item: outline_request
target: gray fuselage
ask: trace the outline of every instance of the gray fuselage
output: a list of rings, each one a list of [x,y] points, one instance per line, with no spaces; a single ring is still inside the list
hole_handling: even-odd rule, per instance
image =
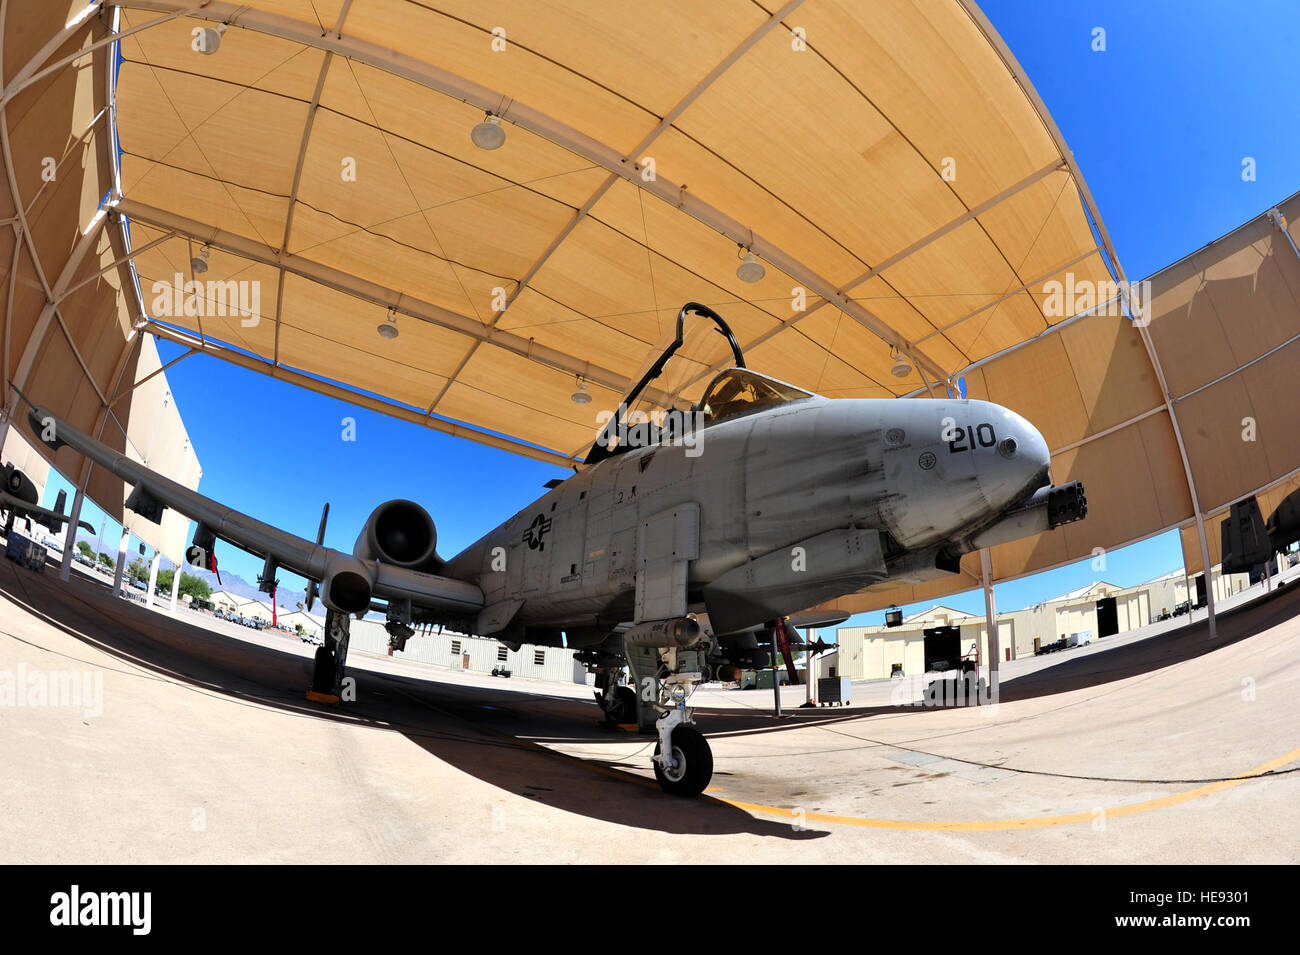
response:
[[[570,629],[632,620],[640,531],[647,520],[683,505],[698,505],[698,555],[688,563],[687,584],[693,606],[708,583],[747,562],[835,529],[873,529],[889,536],[891,566],[908,567],[908,555],[926,555],[916,566],[933,570],[933,551],[996,521],[1007,508],[1048,482],[1049,451],[1040,433],[1020,415],[989,402],[951,399],[830,399],[814,396],[712,423],[694,436],[697,442],[636,447],[580,471],[446,563],[445,574],[478,584],[488,605],[522,600],[513,620],[527,628]]]

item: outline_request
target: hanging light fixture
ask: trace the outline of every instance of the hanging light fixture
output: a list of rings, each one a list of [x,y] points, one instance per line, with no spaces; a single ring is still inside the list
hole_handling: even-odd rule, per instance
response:
[[[388,340],[395,339],[400,334],[397,325],[397,316],[395,308],[390,308],[388,311],[386,321],[377,326],[378,334],[383,338]]]
[[[741,263],[736,270],[737,278],[747,283],[756,283],[765,277],[765,268],[752,251],[744,250],[741,259]]]
[[[891,346],[891,357],[895,360],[891,370],[894,376],[898,378],[905,378],[913,371],[912,367],[906,356],[902,354],[896,346]]]
[[[471,131],[471,140],[477,147],[487,150],[495,150],[504,144],[506,136],[505,131],[498,116],[487,113],[484,120],[473,127]]]
[[[201,28],[195,46],[198,52],[208,55],[215,54],[220,46],[221,38],[228,28],[227,24],[223,23],[214,28]]]
[[[210,253],[209,245],[205,244],[198,255],[191,259],[191,265],[192,269],[195,274],[203,274],[207,272],[209,267],[208,261]]]
[[[571,400],[578,405],[588,405],[592,399],[591,394],[586,390],[585,381],[581,376],[577,376],[578,388],[571,396]]]

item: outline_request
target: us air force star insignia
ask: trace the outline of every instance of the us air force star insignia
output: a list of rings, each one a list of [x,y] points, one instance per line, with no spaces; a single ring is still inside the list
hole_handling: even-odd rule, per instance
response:
[[[539,513],[524,532],[523,539],[530,549],[539,550],[544,549],[544,536],[551,530],[552,520]]]

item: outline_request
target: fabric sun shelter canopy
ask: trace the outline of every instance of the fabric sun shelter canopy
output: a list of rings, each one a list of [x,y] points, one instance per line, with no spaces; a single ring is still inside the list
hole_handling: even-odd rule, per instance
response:
[[[592,439],[598,410],[611,409],[671,336],[677,308],[698,300],[724,313],[753,366],[829,396],[894,396],[925,386],[1069,317],[1045,307],[1045,283],[1111,279],[1066,153],[977,9],[964,3],[839,3],[816,0],[769,8],[749,1],[639,5],[625,18],[596,1],[565,6],[360,0],[347,4],[312,2],[215,3],[126,37],[116,94],[124,202],[147,315],[167,333],[383,399],[436,426],[458,424],[557,463],[580,457]],[[728,357],[716,335],[689,332],[662,388],[686,402]],[[143,0],[123,4],[123,31],[195,5]],[[499,149],[478,149],[469,134],[488,112],[498,114],[506,137]],[[213,53],[196,52],[194,30],[228,24]],[[750,284],[736,273],[743,250],[753,250],[766,275]],[[584,407],[569,400],[580,377],[594,399]],[[909,358],[909,374],[895,378],[893,348]],[[391,309],[399,336],[379,336]],[[207,271],[193,275],[191,261],[204,255]]]
[[[114,64],[109,26],[96,10],[81,3],[24,3],[0,2],[3,44],[0,48],[0,152],[7,180],[0,188],[0,298],[3,302],[3,403],[0,407],[0,440],[7,461],[21,468],[43,493],[52,465],[116,521],[127,521],[138,538],[176,562],[183,556],[188,520],[170,513],[157,526],[125,512],[126,490],[120,480],[65,447],[54,454],[32,433],[19,402],[17,389],[116,449],[193,488],[201,473],[174,402],[167,401],[166,383],[152,339],[132,329],[133,294],[124,236],[111,224],[106,201],[117,190],[110,108]]]
[[[955,388],[1011,406],[1041,427],[1053,448],[1055,481],[1085,480],[1093,510],[1085,523],[992,551],[995,579],[1030,573],[1178,526],[1294,469],[1289,447],[1271,426],[1250,453],[1221,460],[1179,418],[1206,425],[1221,403],[1197,397],[1286,361],[1286,348],[1252,359],[1250,345],[1211,355],[1177,347],[1201,290],[1156,277],[1148,322],[1133,323],[1119,263],[1074,160],[1028,79],[973,2],[743,2],[638,4],[626,17],[593,0],[564,5],[392,0],[272,0],[243,4],[136,0],[94,11],[46,59],[119,32],[121,63],[77,102],[86,122],[111,104],[111,135],[90,134],[84,150],[113,172],[81,190],[82,226],[109,185],[113,225],[88,261],[106,280],[76,294],[97,299],[65,322],[72,353],[93,351],[103,380],[122,367],[132,320],[162,338],[401,418],[552,462],[577,464],[594,436],[598,411],[611,410],[671,337],[678,307],[693,299],[719,310],[735,330],[751,367],[831,397],[945,394]],[[1257,225],[1262,285],[1240,274],[1212,295],[1267,293],[1272,324],[1257,344],[1274,349],[1295,320],[1282,233]],[[659,385],[662,401],[689,402],[730,355],[720,337],[693,329]],[[60,25],[26,12],[34,27],[5,62],[7,83]],[[13,320],[20,353],[41,297],[20,281]],[[979,578],[977,558],[967,558],[964,574],[917,589],[916,600],[971,587]],[[902,601],[898,590],[850,598],[854,610]],[[11,134],[32,105],[20,89],[5,116]],[[470,133],[487,119],[503,143],[480,149]],[[736,271],[747,251],[763,271],[745,282]],[[40,184],[26,171],[18,186],[30,203]],[[94,396],[82,388],[83,417],[95,417]],[[110,267],[128,249],[120,281]],[[1260,303],[1245,298],[1247,323]]]

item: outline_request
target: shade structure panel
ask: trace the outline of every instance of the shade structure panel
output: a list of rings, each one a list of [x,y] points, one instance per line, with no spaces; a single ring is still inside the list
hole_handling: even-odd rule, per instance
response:
[[[1213,244],[1152,276],[1151,336],[1164,361],[1171,392],[1180,397],[1230,372],[1300,334],[1300,260],[1287,238],[1261,216]]]
[[[678,0],[625,12],[583,0],[546,10],[527,3],[402,2],[208,4],[200,13],[167,0],[125,3],[128,27],[167,10],[188,14],[125,40],[118,96],[127,198],[188,219],[192,242],[222,231],[258,241],[264,266],[286,254],[358,280],[373,305],[444,310],[446,323],[478,322],[485,338],[504,331],[541,346],[522,380],[537,385],[558,368],[570,383],[596,362],[614,390],[628,387],[670,340],[676,311],[685,301],[701,301],[726,316],[755,368],[835,396],[897,395],[937,386],[972,363],[1012,348],[1069,315],[1046,315],[1041,281],[1073,268],[1091,277],[1104,272],[1075,175],[1053,131],[979,18],[963,2],[854,4],[817,0],[778,9],[730,0],[699,9]],[[262,297],[301,329],[330,326],[333,335],[308,362],[313,373],[355,388],[385,377],[364,365],[374,344],[351,339],[332,318],[308,325],[278,291]],[[731,359],[710,335],[690,328],[664,389],[685,396]],[[286,342],[230,327],[228,343],[275,362]],[[469,135],[486,111],[499,114],[506,139],[498,149],[479,149]],[[228,23],[212,56],[191,49],[194,29]],[[520,440],[567,448],[566,408],[548,409],[556,434]],[[502,419],[466,400],[464,424],[489,430]],[[736,268],[752,246],[765,272],[757,282],[741,281]],[[455,378],[470,367],[468,345],[430,375]],[[908,375],[892,376],[897,351],[907,353]]]
[[[657,118],[649,109],[585,77],[579,71],[535,53],[522,44],[509,47],[509,23],[505,24],[507,50],[493,53],[491,26],[481,26],[427,6],[399,0],[367,0],[350,11],[346,27],[349,34],[423,61],[436,60],[438,67],[502,93],[500,108],[508,115],[507,104],[511,99],[528,102],[572,127],[591,134],[600,134],[619,150],[631,150],[654,126]]]
[[[1286,497],[1300,489],[1300,474],[1292,474],[1270,484],[1267,488],[1258,491],[1255,495],[1263,519],[1267,521]],[[1223,508],[1206,515],[1205,519],[1207,548],[1212,566],[1219,564],[1222,559],[1222,522],[1230,516],[1230,508]],[[1195,524],[1190,524],[1180,529],[1180,539],[1186,572],[1193,575],[1201,572],[1204,568]]]
[[[211,241],[204,283],[257,283],[257,316],[220,314],[220,288],[204,288],[202,314],[174,314],[168,323],[284,367],[563,454],[590,444],[595,407],[610,407],[670,340],[677,310],[689,299],[716,307],[733,326],[753,369],[835,397],[944,393],[964,374],[967,394],[1007,403],[1042,428],[1056,454],[1057,481],[1084,474],[1097,520],[994,558],[998,576],[1070,558],[1189,518],[1188,482],[1147,343],[1120,312],[1075,320],[1100,298],[1052,301],[1049,285],[1101,284],[1112,274],[1073,162],[1026,81],[970,4],[807,0],[775,23],[776,7],[726,0],[703,9],[677,0],[623,10],[584,0],[559,5],[377,0],[185,4],[146,0],[125,4],[125,27],[173,10],[189,14],[125,40],[116,103],[125,199],[185,220],[180,234],[135,258],[145,294],[193,280],[191,261]],[[1296,457],[1274,395],[1295,357],[1289,350],[1300,272],[1285,236],[1262,220],[1204,253],[1188,287],[1166,283],[1169,304],[1150,328],[1207,508],[1275,477]],[[69,168],[108,158],[108,137],[77,138],[106,104],[105,76],[74,68],[17,95],[6,111],[43,276],[20,248],[12,328],[27,346],[45,300],[39,286],[60,272],[110,184],[102,178],[55,191],[33,178],[33,156],[66,154]],[[63,317],[89,371],[78,400],[115,376],[137,310],[131,282],[104,280],[73,294]],[[694,318],[664,388],[687,401],[730,356],[720,339]],[[1136,521],[1129,501],[1100,486],[1099,448],[1146,468]],[[1199,439],[1247,416],[1259,424],[1260,446],[1216,460]],[[486,151],[469,139],[486,111],[500,113],[506,142]],[[193,30],[228,23],[213,56],[192,50]],[[752,245],[766,273],[754,284],[738,278],[739,257]],[[61,97],[70,121],[50,132],[41,111]],[[7,38],[6,71],[40,45]],[[59,352],[45,329],[52,365],[80,371],[77,354]],[[137,249],[164,234],[133,222]],[[570,399],[582,379],[594,400],[584,411]],[[105,267],[117,251],[94,247],[90,265]],[[908,374],[893,376],[898,348],[907,353]],[[400,337],[381,338],[392,307]]]

